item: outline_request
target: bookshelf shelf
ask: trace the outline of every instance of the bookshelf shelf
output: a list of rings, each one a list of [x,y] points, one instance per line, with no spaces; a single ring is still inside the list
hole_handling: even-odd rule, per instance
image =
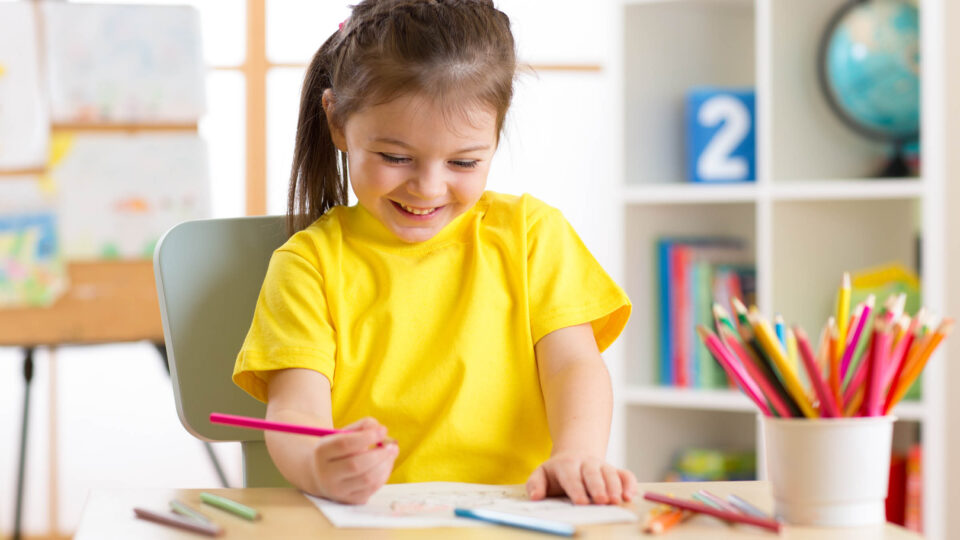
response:
[[[691,184],[665,183],[661,184],[627,186],[624,191],[624,200],[630,205],[657,204],[720,203],[727,202],[752,202],[756,200],[758,191],[754,184],[703,185]]]
[[[831,312],[841,273],[891,263],[922,270],[922,304],[938,313],[944,313],[945,280],[945,215],[939,206],[944,199],[943,44],[938,29],[946,0],[926,0],[921,4],[922,122],[923,176],[899,178],[873,178],[891,149],[852,132],[834,115],[819,90],[816,75],[816,46],[829,19],[846,0],[650,0],[623,0],[618,4],[621,98],[622,146],[623,283],[635,306],[617,354],[620,359],[616,418],[623,463],[643,481],[659,481],[677,451],[687,446],[758,450],[758,465],[764,463],[754,405],[737,390],[657,387],[660,338],[657,240],[663,237],[735,236],[743,239],[756,270],[756,304],[766,314],[780,313],[815,337]],[[685,177],[684,94],[692,86],[753,87],[756,92],[757,180],[749,184],[682,184]],[[901,403],[896,409],[895,445],[899,450],[914,442],[923,443],[923,509],[925,533],[931,539],[945,538],[945,421],[943,361],[933,361],[924,372],[922,401]]]

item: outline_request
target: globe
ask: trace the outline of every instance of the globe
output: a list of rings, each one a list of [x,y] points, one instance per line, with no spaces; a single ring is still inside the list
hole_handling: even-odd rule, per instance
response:
[[[831,20],[821,40],[819,66],[821,85],[831,107],[848,126],[868,137],[893,143],[895,156],[884,175],[903,176],[907,170],[902,155],[902,145],[918,140],[920,116],[920,68],[918,10],[913,0],[852,0],[841,7]]]

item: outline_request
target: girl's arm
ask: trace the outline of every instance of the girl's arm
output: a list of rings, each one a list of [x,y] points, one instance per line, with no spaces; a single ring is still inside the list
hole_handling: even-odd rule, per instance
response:
[[[636,480],[631,472],[617,469],[605,461],[612,411],[612,388],[609,374],[597,347],[591,325],[587,323],[557,330],[543,337],[535,346],[540,382],[545,401],[548,423],[553,442],[551,458],[535,470],[527,484],[528,495],[535,500],[545,496],[565,493],[576,504],[614,504],[631,498],[636,488]]]
[[[397,452],[395,443],[376,447],[386,436],[386,428],[371,418],[366,418],[345,427],[353,432],[317,437],[269,431],[264,434],[268,451],[281,474],[296,487],[308,493],[341,502],[362,504],[389,478]],[[269,375],[266,420],[333,428],[330,381],[314,369],[281,369]]]

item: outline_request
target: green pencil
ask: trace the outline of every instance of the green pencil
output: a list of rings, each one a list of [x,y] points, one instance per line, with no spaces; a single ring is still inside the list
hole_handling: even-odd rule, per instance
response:
[[[235,501],[220,496],[205,492],[201,492],[200,497],[201,501],[241,517],[252,521],[260,518],[259,511]]]

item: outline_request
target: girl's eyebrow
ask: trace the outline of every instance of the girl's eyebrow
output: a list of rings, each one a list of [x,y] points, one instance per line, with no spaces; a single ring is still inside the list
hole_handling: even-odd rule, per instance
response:
[[[380,137],[373,140],[373,142],[392,144],[413,150],[413,147],[402,141],[386,137]],[[473,146],[460,149],[453,153],[463,153],[481,150],[486,150],[491,147],[488,145],[481,145],[477,146]]]

